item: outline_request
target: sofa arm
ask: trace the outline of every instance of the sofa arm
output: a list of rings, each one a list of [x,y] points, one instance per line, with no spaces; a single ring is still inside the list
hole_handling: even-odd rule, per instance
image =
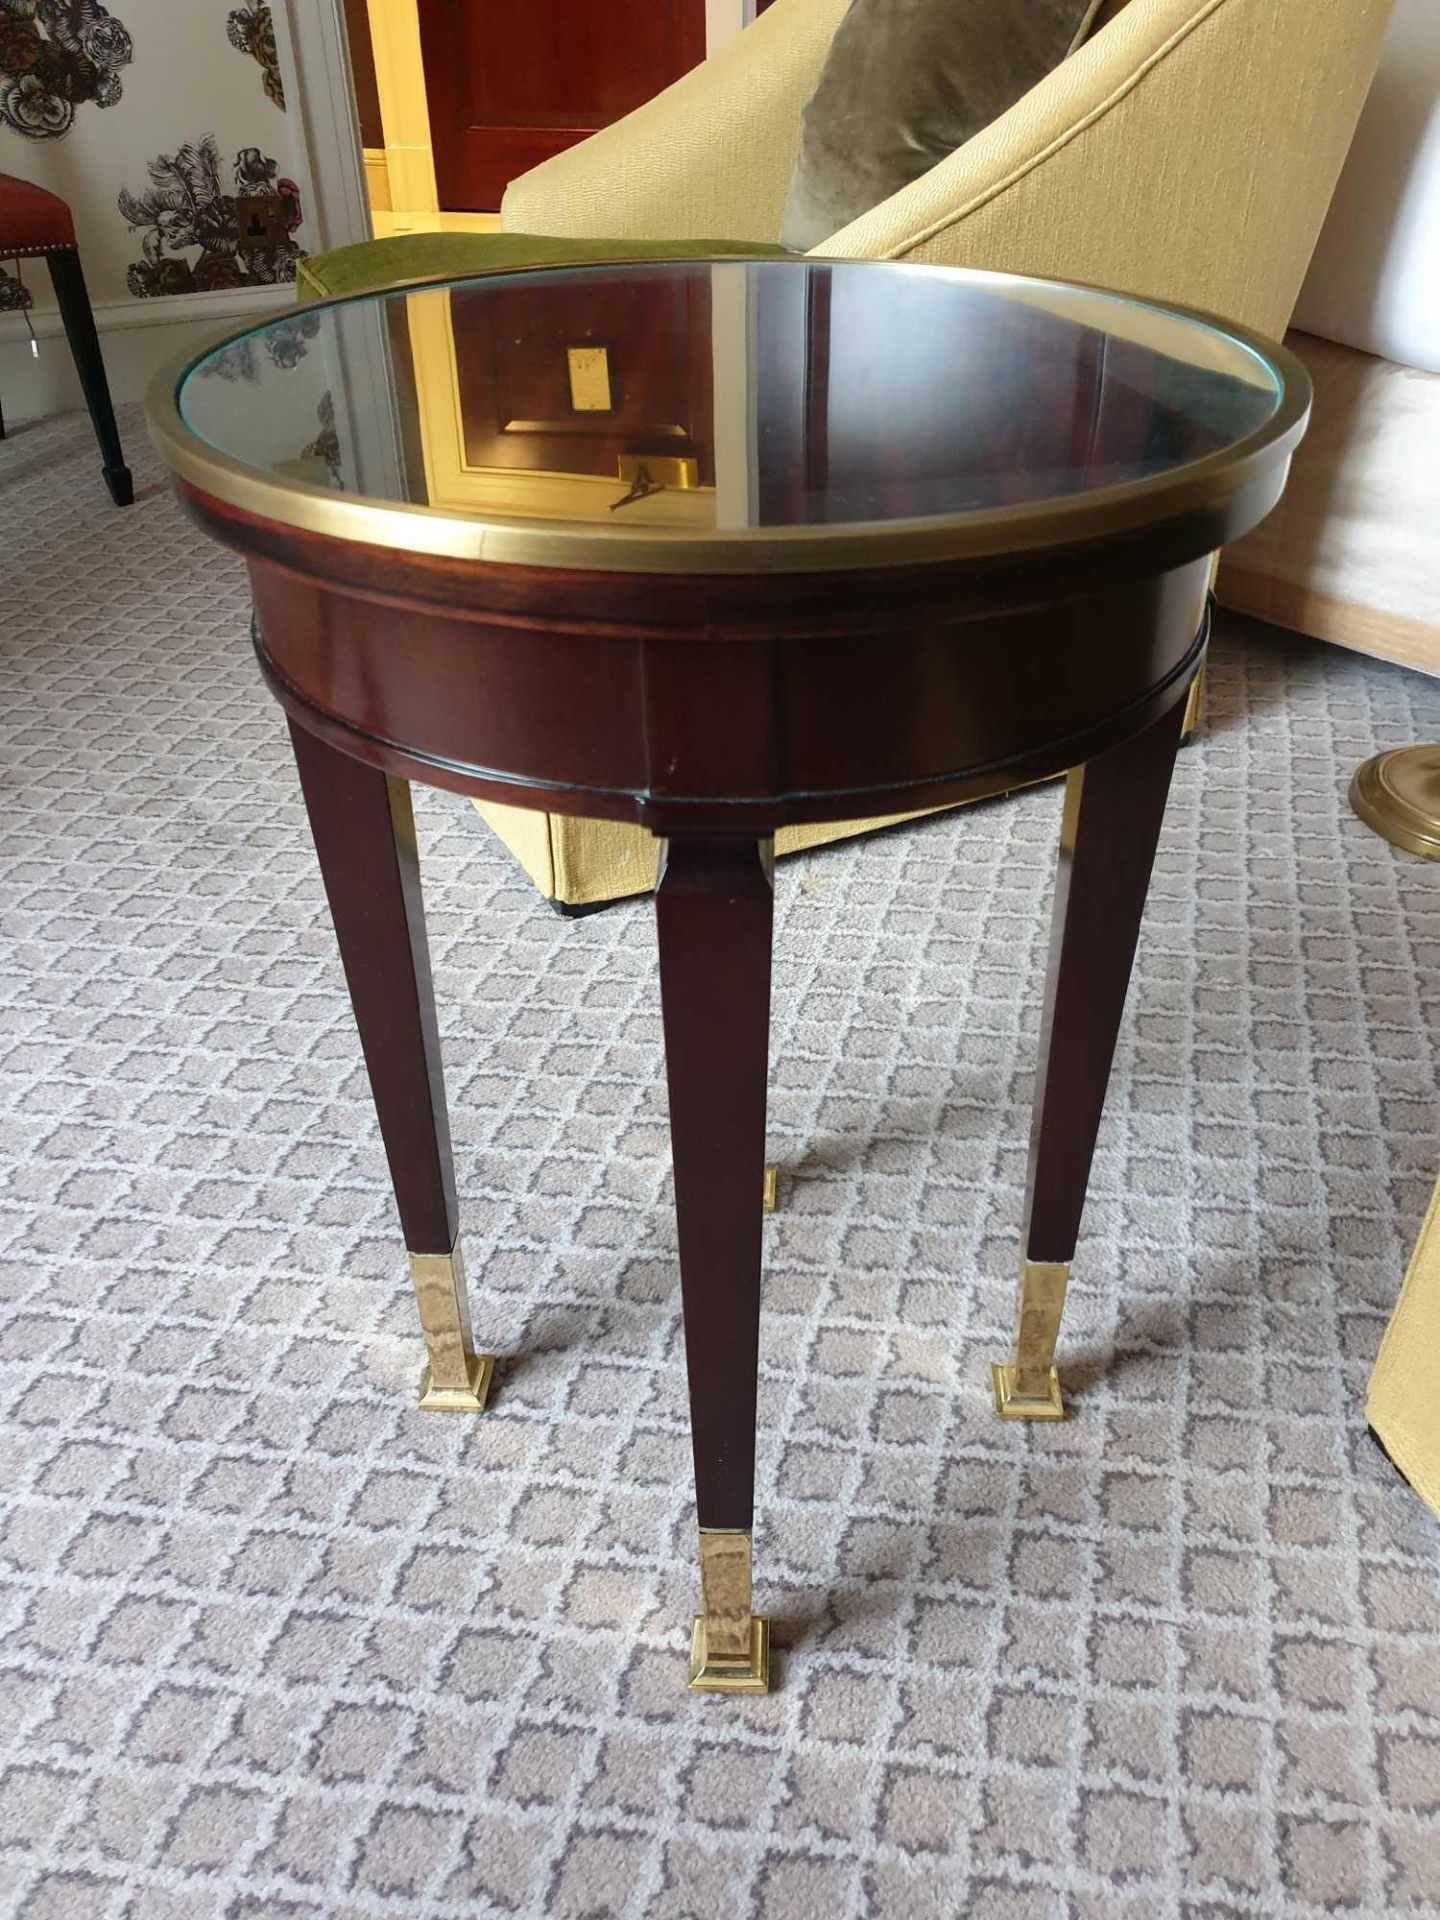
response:
[[[502,228],[565,237],[777,240],[784,201],[798,146],[803,109],[847,0],[779,0],[724,49],[637,110],[514,181],[503,198]]]
[[[1375,67],[1393,0],[1132,0],[1105,28],[991,126],[925,175],[826,241],[817,253],[975,266],[1090,282],[1207,309],[1277,335],[1285,330]]]

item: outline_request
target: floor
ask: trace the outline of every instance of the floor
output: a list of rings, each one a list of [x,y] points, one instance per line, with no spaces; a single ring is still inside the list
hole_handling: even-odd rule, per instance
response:
[[[128,408],[138,505],[110,509],[81,418],[18,427],[0,452],[5,830],[0,868],[0,1908],[25,1920],[466,1920],[476,1915],[1052,1920],[1440,1912],[1440,1531],[1374,1446],[1361,1415],[1366,1376],[1440,1160],[1440,900],[1434,871],[1367,836],[1343,801],[1349,770],[1376,746],[1438,735],[1440,685],[1257,626],[1221,623],[1206,738],[1182,756],[1095,1173],[1061,1357],[1074,1417],[1055,1429],[995,1423],[986,1366],[1007,1341],[1058,793],[1050,788],[781,866],[771,1145],[787,1176],[768,1236],[756,1577],[780,1643],[777,1691],[761,1700],[692,1699],[682,1681],[696,1583],[651,920],[641,904],[566,924],[549,912],[463,802],[425,793],[418,808],[476,1328],[506,1359],[483,1418],[417,1413],[421,1353],[385,1172],[280,718],[255,676],[241,569],[181,519]]]

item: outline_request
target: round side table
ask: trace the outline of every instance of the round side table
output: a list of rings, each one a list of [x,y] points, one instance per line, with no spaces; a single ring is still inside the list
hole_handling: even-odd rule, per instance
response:
[[[692,1633],[691,1685],[730,1692],[769,1685],[768,1627],[752,1610],[751,1559],[775,829],[942,805],[1068,773],[1012,1354],[993,1368],[995,1411],[1004,1418],[1062,1418],[1054,1353],[1105,1092],[1188,692],[1202,658],[1211,556],[1274,506],[1309,409],[1308,379],[1285,350],[1202,316],[1057,283],[951,270],[802,260],[642,263],[505,273],[322,304],[252,328],[163,376],[150,395],[151,426],[198,526],[247,558],[261,672],[286,715],[381,1126],[430,1357],[423,1405],[482,1407],[493,1364],[472,1342],[408,785],[416,780],[488,800],[639,825],[665,842],[656,909],[703,1598]]]

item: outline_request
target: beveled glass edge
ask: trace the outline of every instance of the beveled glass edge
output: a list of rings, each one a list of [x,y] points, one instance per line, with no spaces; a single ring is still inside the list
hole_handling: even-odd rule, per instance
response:
[[[176,477],[218,502],[287,528],[404,553],[482,562],[579,571],[693,574],[787,573],[846,570],[1010,556],[1031,550],[1073,547],[1146,528],[1221,503],[1242,484],[1235,475],[1265,458],[1289,457],[1308,424],[1313,388],[1306,368],[1290,350],[1257,331],[1201,309],[1146,299],[1082,282],[961,267],[924,265],[923,272],[980,284],[1018,284],[1094,295],[1199,325],[1250,350],[1272,373],[1279,389],[1275,411],[1259,428],[1230,445],[1168,472],[1083,493],[992,509],[878,522],[725,529],[705,533],[651,529],[632,534],[585,523],[469,515],[418,504],[380,501],[269,473],[221,452],[184,423],[178,397],[185,378],[210,356],[288,317],[421,291],[442,291],[480,280],[637,266],[750,265],[750,256],[694,255],[560,262],[415,279],[277,310],[274,314],[219,333],[175,356],[160,369],[147,388],[145,407],[151,440]],[[798,255],[762,257],[766,267],[880,265],[914,271],[918,263]]]

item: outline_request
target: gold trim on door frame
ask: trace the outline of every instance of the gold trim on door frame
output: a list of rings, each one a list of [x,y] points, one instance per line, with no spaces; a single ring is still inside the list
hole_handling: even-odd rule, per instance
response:
[[[420,35],[417,0],[367,0],[367,5],[392,210],[417,213],[439,211]]]

